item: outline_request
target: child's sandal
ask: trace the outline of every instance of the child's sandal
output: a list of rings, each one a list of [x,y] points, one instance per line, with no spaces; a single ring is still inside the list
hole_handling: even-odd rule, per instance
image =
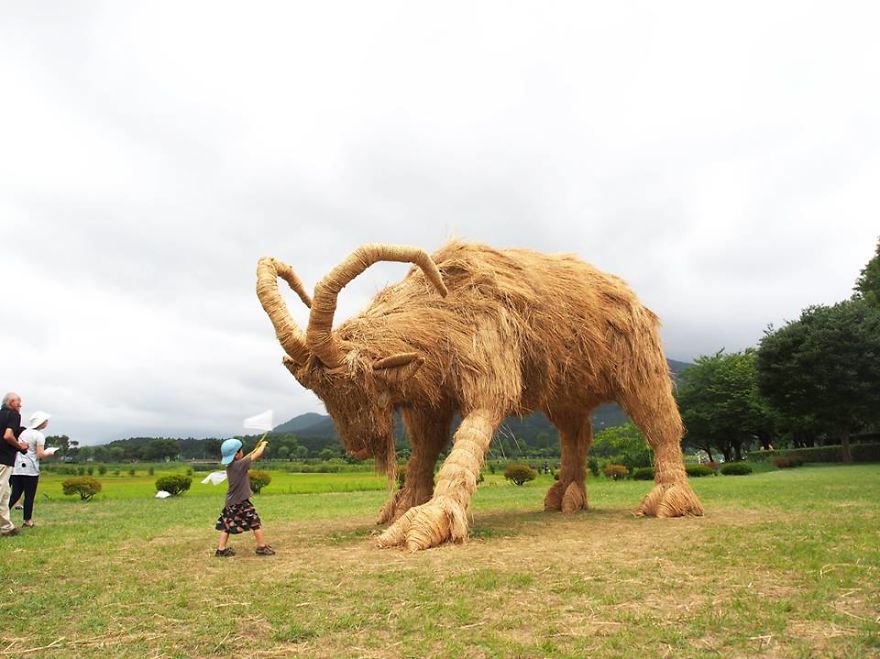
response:
[[[261,547],[256,547],[256,555],[264,555],[266,556],[273,555],[276,553],[268,544]]]
[[[228,557],[236,555],[234,551],[231,547],[227,547],[223,549],[218,548],[215,552],[215,557]]]

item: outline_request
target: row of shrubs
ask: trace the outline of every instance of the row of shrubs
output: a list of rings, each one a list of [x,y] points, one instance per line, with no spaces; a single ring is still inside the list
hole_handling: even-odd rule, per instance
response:
[[[775,461],[776,458],[797,459],[804,463],[833,463],[842,462],[842,447],[838,445],[785,449],[769,451],[751,452],[746,459],[753,462],[767,460]],[[850,445],[854,462],[880,462],[880,443],[855,443]]]
[[[804,462],[800,457],[778,457],[773,459],[772,458],[772,463],[779,469],[793,468],[802,466]]]
[[[117,476],[122,475],[122,470],[118,468],[110,471],[106,465],[102,464],[96,465],[81,466],[67,465],[41,465],[43,472],[65,475],[93,476],[96,472],[100,475],[106,475],[109,470],[112,475]],[[129,476],[136,476],[138,472],[134,467],[125,470]],[[146,469],[146,473],[151,476],[155,474],[155,467],[151,466]],[[192,468],[186,468],[186,474],[190,476],[194,473]]]
[[[696,478],[701,477],[712,476],[720,473],[724,475],[746,475],[751,474],[753,470],[752,466],[742,462],[732,462],[719,465],[717,463],[703,464],[689,464],[685,465],[685,470],[688,476]],[[642,467],[633,470],[631,476],[635,480],[653,480],[655,476],[654,468],[650,467]],[[628,470],[622,465],[606,465],[606,475],[608,475],[608,467],[613,467],[622,468],[622,477],[626,477]],[[621,470],[617,470],[619,474]]]
[[[73,495],[78,494],[83,501],[88,501],[103,489],[101,482],[92,476],[79,476],[62,481],[62,488],[65,495]],[[192,482],[191,475],[172,474],[158,478],[155,483],[156,491],[165,491],[174,496],[181,495],[190,489]],[[248,470],[252,490],[257,494],[272,481],[271,473],[264,470],[255,470]]]
[[[715,475],[719,473],[725,475],[747,475],[753,472],[752,466],[743,462],[737,462],[721,463],[712,462],[700,464],[685,464],[685,470],[689,477],[702,477]],[[625,478],[631,478],[635,480],[653,480],[655,473],[653,467],[635,467],[630,469],[627,465],[612,463],[607,463],[601,469],[591,470],[595,477],[601,472],[607,477],[613,480],[619,480]]]
[[[715,463],[707,464],[691,464],[684,466],[689,477],[699,477],[712,476],[718,473],[725,475],[747,475],[752,473],[753,469],[751,465],[741,462],[734,462],[721,465]],[[620,480],[630,477],[635,480],[653,480],[655,476],[654,467],[637,467],[631,471],[626,465],[609,463],[604,466],[602,471],[606,477],[615,480]],[[504,477],[517,485],[521,485],[537,477],[537,472],[527,464],[512,463],[505,466]]]
[[[353,464],[347,463],[341,459],[335,458],[329,461],[309,463],[291,462],[276,462],[270,463],[274,471],[284,471],[290,473],[350,473],[368,472],[374,469],[372,462],[357,463]],[[191,468],[196,472],[211,472],[217,470],[217,462],[212,463],[192,463]]]

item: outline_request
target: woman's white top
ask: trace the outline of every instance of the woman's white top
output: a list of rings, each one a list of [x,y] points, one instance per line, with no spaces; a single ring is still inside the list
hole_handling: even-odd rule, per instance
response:
[[[27,429],[20,434],[19,440],[27,443],[28,449],[26,454],[19,453],[16,457],[12,475],[39,476],[40,472],[40,460],[37,456],[37,447],[44,448],[45,444],[45,438],[42,432],[34,429]]]

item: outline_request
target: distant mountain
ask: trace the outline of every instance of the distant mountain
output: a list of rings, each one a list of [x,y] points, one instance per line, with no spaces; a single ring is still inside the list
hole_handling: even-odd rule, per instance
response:
[[[329,418],[325,415],[314,413],[306,413],[295,417],[276,427],[273,431],[274,433],[283,434],[287,433],[296,434],[310,427],[325,421]]]
[[[296,435],[298,442],[312,450],[319,450],[340,441],[331,417],[315,413],[307,413],[295,417],[275,428],[274,433]],[[557,436],[557,430],[542,413],[536,413],[522,419],[515,417],[507,417],[498,432],[503,436],[514,437],[518,441],[533,445],[543,440],[544,435],[554,438]],[[604,428],[625,424],[629,419],[618,405],[612,403],[600,406],[593,414],[593,426],[596,432]],[[667,362],[674,376],[691,366],[692,364],[671,359]],[[400,441],[405,437],[405,431],[398,417],[395,421],[395,435]],[[456,419],[453,424],[452,433],[456,429],[460,420]]]
[[[688,362],[683,362],[671,359],[667,359],[667,362],[671,371],[676,375],[690,367],[694,365]]]

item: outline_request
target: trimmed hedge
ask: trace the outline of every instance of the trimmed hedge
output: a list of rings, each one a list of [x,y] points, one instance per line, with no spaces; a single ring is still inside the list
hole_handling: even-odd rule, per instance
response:
[[[62,485],[63,491],[65,495],[69,495],[78,494],[83,501],[88,501],[96,494],[101,491],[102,487],[101,483],[95,478],[88,476],[82,476],[63,480]]]
[[[772,460],[772,462],[778,469],[794,468],[802,466],[804,463],[800,458],[794,457],[777,457]]]
[[[751,462],[777,458],[798,458],[804,463],[837,463],[842,462],[842,448],[839,444],[826,446],[786,449],[770,451],[751,452],[747,458]],[[880,443],[851,443],[851,450],[854,462],[880,462]]]
[[[248,475],[250,480],[252,490],[257,494],[259,494],[263,488],[271,482],[272,478],[270,473],[264,470],[253,469],[248,471]]]
[[[655,476],[654,468],[650,467],[641,467],[633,469],[632,478],[635,480],[654,480]]]
[[[190,489],[192,479],[187,476],[176,474],[161,477],[156,480],[155,486],[157,491],[166,491],[174,497],[185,492]]]
[[[603,468],[603,472],[606,477],[616,481],[624,478],[629,475],[629,470],[625,465],[609,463]]]
[[[710,466],[702,464],[688,464],[684,466],[686,472],[689,477],[702,477],[715,475],[715,470],[710,467]]]
[[[752,466],[743,462],[734,462],[730,463],[725,463],[720,469],[720,473],[724,475],[746,475],[751,474],[753,470]]]
[[[533,480],[537,477],[537,472],[527,464],[512,463],[507,465],[504,471],[504,478],[513,482],[518,486],[522,486],[525,482]]]

